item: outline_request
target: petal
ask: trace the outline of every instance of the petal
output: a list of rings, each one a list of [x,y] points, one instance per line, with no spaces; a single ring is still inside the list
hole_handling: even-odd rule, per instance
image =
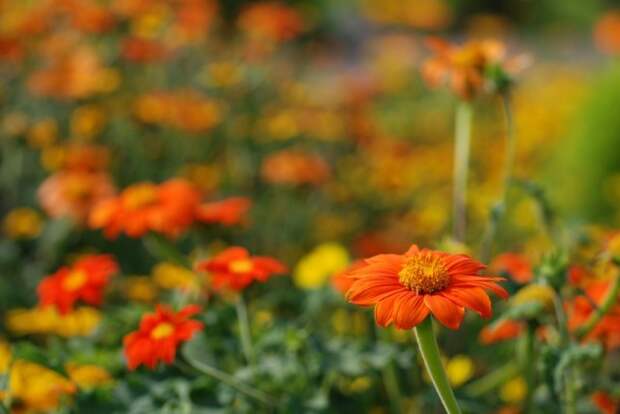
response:
[[[450,300],[456,304],[473,310],[479,314],[482,318],[489,318],[492,314],[491,302],[486,292],[481,288],[451,288],[449,287],[441,292],[440,295]]]
[[[376,322],[379,326],[385,327],[389,325],[395,319],[396,313],[398,309],[396,305],[400,299],[403,293],[397,293],[383,299],[376,305],[374,310]]]
[[[411,294],[403,297],[398,305],[398,308],[395,320],[396,327],[400,329],[410,329],[422,322],[429,314],[429,308],[425,306],[423,296],[417,295],[412,291]]]
[[[384,277],[370,280],[366,279],[355,280],[347,292],[346,297],[349,302],[360,305],[369,305],[374,304],[395,293],[408,291],[408,289],[403,286],[395,279],[382,278]]]
[[[458,329],[464,316],[464,308],[439,295],[424,295],[424,303],[438,320],[445,326],[451,329]]]
[[[444,259],[446,266],[448,272],[453,275],[460,274],[476,274],[487,267],[481,263],[474,260],[468,256],[464,255],[450,255]]]

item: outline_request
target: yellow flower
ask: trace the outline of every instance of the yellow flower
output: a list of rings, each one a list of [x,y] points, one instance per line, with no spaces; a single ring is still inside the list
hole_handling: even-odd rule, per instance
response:
[[[39,149],[47,147],[54,143],[56,141],[58,133],[58,127],[56,121],[51,118],[44,118],[34,123],[29,130],[27,136],[28,143],[31,147]]]
[[[371,378],[367,376],[361,376],[356,378],[352,380],[348,387],[348,391],[352,393],[360,393],[365,391],[369,389],[372,384]]]
[[[553,309],[554,303],[554,292],[552,288],[546,285],[536,284],[532,284],[524,287],[515,294],[512,299],[512,304],[519,305],[526,303],[539,303],[544,306],[545,309],[549,310]]]
[[[46,412],[54,410],[58,407],[62,399],[76,392],[76,386],[66,378],[54,371],[38,364],[23,360],[16,360],[11,367],[9,379],[9,389],[7,393],[11,400],[20,402],[20,406],[25,407],[25,412]]]
[[[164,289],[180,289],[192,291],[197,291],[199,287],[198,284],[198,280],[195,273],[183,267],[175,265],[171,263],[164,262],[155,266],[152,273],[155,284]]]
[[[124,281],[124,291],[127,298],[133,301],[152,303],[157,297],[158,293],[158,289],[151,278],[143,276],[132,276],[126,278]]]
[[[324,285],[330,276],[345,269],[349,263],[349,256],[347,251],[342,245],[335,243],[325,243],[318,246],[300,260],[295,269],[293,275],[293,279],[296,285],[304,289],[315,289]]]
[[[9,343],[3,340],[0,340],[0,374],[3,374],[7,372],[9,368],[11,362],[12,356],[11,348]]]
[[[59,169],[63,164],[66,158],[67,151],[64,147],[60,146],[49,146],[51,147],[44,148],[41,152],[41,165],[48,171],[54,171]]]
[[[17,208],[9,212],[5,217],[3,221],[3,226],[5,234],[10,238],[14,239],[25,238],[35,238],[40,234],[43,224],[41,216],[34,209],[24,207],[22,208]]]
[[[447,375],[451,384],[455,387],[457,387],[467,382],[473,376],[474,372],[474,364],[471,358],[464,355],[457,355],[448,360],[446,365],[446,369]]]
[[[503,385],[500,390],[500,397],[504,402],[509,403],[516,403],[521,401],[524,399],[527,392],[527,384],[522,377],[516,377]]]
[[[241,67],[235,63],[225,62],[216,62],[205,67],[201,74],[201,81],[208,86],[225,87],[233,86],[239,83],[242,79]]]
[[[7,328],[12,332],[23,335],[28,334],[55,334],[66,337],[81,336],[87,336],[93,333],[98,326],[102,318],[100,312],[93,308],[87,307],[79,308],[67,314],[61,315],[54,307],[47,307],[45,308],[21,309],[14,309],[8,312],[6,319]]]
[[[73,363],[69,363],[64,367],[69,377],[79,388],[86,389],[91,389],[108,385],[110,385],[113,381],[112,377],[108,371],[103,368],[96,365],[89,365],[91,364],[82,365]]]
[[[121,76],[118,70],[110,68],[105,68],[98,71],[97,84],[97,89],[99,92],[106,93],[112,92],[118,88],[121,82]]]
[[[85,105],[75,109],[72,114],[70,124],[71,133],[73,137],[87,140],[91,139],[100,133],[105,123],[105,115],[101,109],[94,105]]]

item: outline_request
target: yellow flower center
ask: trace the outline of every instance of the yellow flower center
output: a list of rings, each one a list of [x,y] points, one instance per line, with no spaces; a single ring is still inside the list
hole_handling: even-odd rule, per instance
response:
[[[149,183],[144,183],[133,186],[125,191],[123,197],[124,205],[129,209],[135,210],[149,205],[157,201],[157,186]]]
[[[77,270],[72,272],[67,276],[65,278],[62,284],[64,289],[70,291],[74,291],[79,289],[85,284],[87,280],[87,276],[85,272],[81,270]]]
[[[408,258],[404,266],[398,274],[400,283],[404,286],[418,294],[429,294],[443,289],[447,287],[450,281],[450,277],[446,270],[445,265],[441,257],[433,255],[429,253],[418,253]]]
[[[253,264],[251,260],[247,259],[239,259],[241,260],[236,260],[231,262],[229,265],[229,270],[234,273],[245,273],[250,272],[253,268]]]
[[[172,335],[174,331],[174,327],[171,323],[165,322],[161,322],[152,330],[150,335],[152,339],[159,340],[159,339],[163,339]]]

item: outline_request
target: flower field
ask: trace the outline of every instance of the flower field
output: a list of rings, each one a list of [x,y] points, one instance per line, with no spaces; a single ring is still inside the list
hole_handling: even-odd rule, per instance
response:
[[[410,0],[273,1],[219,0],[0,0],[0,411],[7,414],[68,413],[109,414],[340,413],[517,413],[616,414],[620,412],[620,208],[620,65],[620,12],[602,2]]]

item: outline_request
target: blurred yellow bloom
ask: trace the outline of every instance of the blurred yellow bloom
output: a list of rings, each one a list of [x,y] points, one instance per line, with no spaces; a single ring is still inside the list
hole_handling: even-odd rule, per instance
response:
[[[40,234],[43,224],[40,214],[34,210],[30,208],[23,207],[12,210],[6,215],[3,221],[3,228],[5,233],[8,237],[13,239],[26,238],[35,238]]]
[[[524,399],[527,392],[527,384],[522,377],[516,377],[503,385],[500,390],[500,396],[501,400],[507,403],[516,403],[521,401]]]
[[[296,114],[293,110],[287,109],[266,116],[261,120],[262,125],[261,128],[268,137],[278,140],[286,140],[291,138],[300,133]]]
[[[11,363],[12,355],[10,344],[4,340],[0,340],[0,374],[3,374],[7,372],[9,368]]]
[[[51,118],[44,118],[34,123],[29,130],[27,134],[27,139],[28,143],[31,147],[39,149],[47,147],[54,143],[56,141],[58,133],[58,126],[55,120]]]
[[[108,385],[110,385],[113,381],[112,377],[109,372],[100,366],[87,364],[88,365],[83,365],[72,363],[65,364],[65,369],[70,379],[81,389],[90,389]]]
[[[105,123],[105,115],[101,109],[94,105],[85,105],[75,109],[72,114],[70,124],[71,133],[73,137],[87,140],[91,140],[95,136],[100,133]]]
[[[138,37],[149,39],[156,37],[162,30],[169,17],[170,13],[169,9],[162,3],[159,7],[151,7],[149,12],[141,14],[132,20],[130,28],[131,34]]]
[[[372,379],[368,376],[362,376],[354,378],[351,382],[348,387],[348,391],[352,393],[359,393],[363,392],[367,390],[371,387],[372,383]]]
[[[554,298],[555,294],[552,288],[546,285],[538,284],[530,284],[521,289],[511,298],[512,304],[519,305],[526,303],[539,303],[544,306],[545,309],[552,310],[554,306]]]
[[[180,172],[180,175],[190,181],[204,193],[207,194],[214,192],[217,188],[220,178],[220,174],[219,170],[216,166],[209,164],[188,164],[183,167]]]
[[[257,325],[262,327],[266,327],[272,324],[274,318],[272,312],[265,310],[260,310],[254,314],[254,321]]]
[[[87,336],[93,333],[98,326],[102,318],[101,313],[94,308],[86,307],[79,308],[67,314],[61,315],[54,307],[48,307],[44,308],[22,309],[13,309],[8,312],[6,318],[6,323],[8,330],[16,334],[55,334],[66,337],[81,336]]]
[[[164,262],[154,266],[152,273],[153,279],[156,285],[165,289],[181,289],[191,291],[197,291],[199,287],[198,283],[198,279],[195,273],[183,267],[175,265],[171,263]]]
[[[238,84],[242,79],[241,67],[238,64],[229,62],[216,62],[207,66],[201,75],[202,84],[203,83],[209,86],[222,87],[229,87]]]
[[[24,360],[15,360],[11,367],[9,378],[9,388],[6,396],[13,401],[19,401],[21,407],[25,408],[24,412],[48,412],[56,409],[60,404],[63,399],[76,392],[76,386],[70,381],[58,373],[50,369],[38,364]]]
[[[324,285],[330,276],[345,269],[349,263],[349,256],[347,250],[341,245],[337,243],[325,243],[318,246],[305,256],[301,258],[294,270],[293,275],[293,279],[296,285],[304,289],[315,289]]]
[[[123,290],[127,298],[134,301],[149,303],[155,301],[158,295],[158,288],[150,277],[142,276],[132,276],[125,279],[123,285]]]
[[[28,126],[28,117],[24,113],[15,111],[17,112],[11,112],[5,115],[2,120],[1,128],[3,132],[7,135],[12,137],[17,136],[23,134],[26,130]]]
[[[472,359],[464,355],[458,355],[449,359],[446,365],[446,372],[450,382],[455,388],[467,382],[473,376],[474,372],[474,364]]]
[[[96,80],[97,85],[96,86],[98,91],[102,93],[108,93],[112,92],[118,88],[121,82],[121,76],[119,71],[115,69],[109,68],[102,68],[98,73],[98,77]]]
[[[50,146],[42,150],[41,155],[41,165],[48,171],[55,171],[59,169],[63,164],[66,158],[67,150],[63,146],[59,146]]]

